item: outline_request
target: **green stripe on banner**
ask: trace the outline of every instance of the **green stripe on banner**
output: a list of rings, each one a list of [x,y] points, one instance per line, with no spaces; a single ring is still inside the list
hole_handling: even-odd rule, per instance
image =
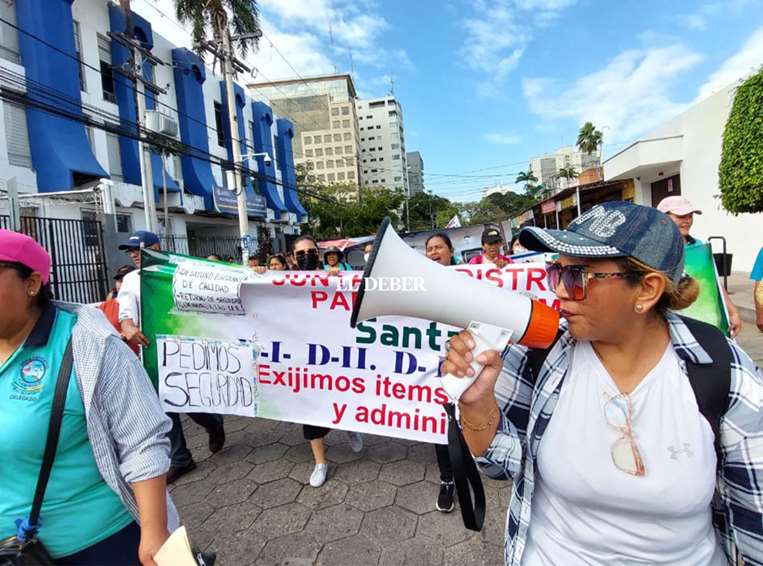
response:
[[[687,246],[685,250],[685,271],[699,283],[700,291],[697,300],[689,307],[681,311],[683,315],[703,321],[718,327],[724,334],[729,335],[729,328],[727,316],[721,293],[717,272],[710,244]]]

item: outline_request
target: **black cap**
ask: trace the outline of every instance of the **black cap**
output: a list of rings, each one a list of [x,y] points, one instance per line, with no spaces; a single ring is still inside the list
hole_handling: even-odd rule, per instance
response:
[[[498,229],[491,227],[484,230],[482,234],[481,240],[483,244],[491,244],[501,242],[503,239]]]
[[[335,246],[331,246],[324,251],[323,254],[324,259],[329,254],[333,253],[337,254],[338,258],[341,260],[343,257],[343,253],[339,248]]]

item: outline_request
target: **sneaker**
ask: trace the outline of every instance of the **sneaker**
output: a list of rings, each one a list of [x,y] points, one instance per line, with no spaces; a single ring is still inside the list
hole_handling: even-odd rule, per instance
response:
[[[353,452],[358,453],[362,451],[363,447],[363,438],[361,434],[357,432],[348,432],[350,443],[351,448]]]
[[[309,482],[311,486],[316,488],[322,486],[325,482],[327,477],[328,465],[326,464],[316,464],[314,469],[310,477]]]
[[[192,459],[187,465],[180,467],[170,467],[166,477],[166,484],[172,484],[177,480],[184,475],[196,469],[196,464]]]
[[[226,437],[223,424],[215,431],[209,433],[209,439],[208,446],[211,453],[217,453],[223,448],[225,443]]]
[[[455,486],[453,482],[441,482],[439,493],[436,503],[436,510],[445,513],[452,512],[455,506],[454,501],[454,496]]]

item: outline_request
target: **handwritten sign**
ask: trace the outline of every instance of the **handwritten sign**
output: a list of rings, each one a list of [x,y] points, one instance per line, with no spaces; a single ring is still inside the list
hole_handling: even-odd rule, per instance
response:
[[[159,396],[165,412],[188,413],[196,412],[255,416],[257,412],[256,391],[257,380],[253,347],[250,342],[241,340],[236,343],[174,336],[156,336],[159,356]]]
[[[245,315],[245,310],[241,302],[240,290],[242,282],[249,278],[250,274],[240,269],[200,262],[189,261],[178,264],[172,283],[173,296],[177,310],[184,311],[238,315]]]

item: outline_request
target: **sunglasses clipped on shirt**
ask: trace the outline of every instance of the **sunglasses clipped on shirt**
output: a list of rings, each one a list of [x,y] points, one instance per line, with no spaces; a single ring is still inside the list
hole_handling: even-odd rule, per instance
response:
[[[641,277],[641,273],[636,271],[610,272],[592,272],[586,271],[586,266],[576,265],[569,265],[563,266],[558,263],[551,263],[546,265],[547,280],[550,290],[555,291],[561,282],[564,286],[566,292],[570,299],[577,301],[583,301],[587,296],[587,292],[588,282],[593,279],[624,279]]]

